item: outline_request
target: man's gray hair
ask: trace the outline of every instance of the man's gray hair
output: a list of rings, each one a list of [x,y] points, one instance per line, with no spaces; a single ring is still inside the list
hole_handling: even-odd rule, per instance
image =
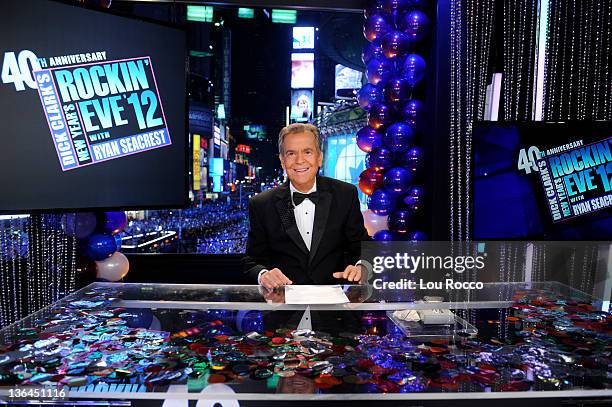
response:
[[[321,147],[320,134],[319,129],[315,126],[311,124],[295,123],[285,127],[280,131],[278,141],[278,146],[280,155],[284,154],[284,150],[283,145],[285,137],[289,134],[308,132],[312,133],[315,137],[315,141],[318,151],[322,153]]]

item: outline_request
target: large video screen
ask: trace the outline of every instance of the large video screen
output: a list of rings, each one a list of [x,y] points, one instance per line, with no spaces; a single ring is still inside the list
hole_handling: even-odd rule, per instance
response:
[[[354,98],[357,90],[361,88],[362,84],[363,73],[340,64],[335,65],[335,93],[336,97],[343,97]]]
[[[293,27],[293,49],[313,49],[315,45],[315,31],[314,27]]]
[[[292,64],[291,87],[292,89],[307,88],[314,88],[314,53],[292,53],[291,56]]]
[[[45,0],[30,0],[26,6],[20,1],[4,2],[0,20],[0,108],[3,126],[0,135],[0,184],[3,191],[0,195],[0,212],[58,209],[172,207],[183,206],[187,197],[185,110],[185,32],[179,29]]]
[[[512,123],[482,122],[475,126],[473,136],[473,238],[478,239],[496,239],[537,238],[551,240],[612,240],[612,123],[602,122],[538,123]]]
[[[314,94],[313,90],[301,89],[303,90],[292,90],[291,102],[291,106],[290,117],[292,122],[307,122],[311,120],[313,111],[314,101]]]

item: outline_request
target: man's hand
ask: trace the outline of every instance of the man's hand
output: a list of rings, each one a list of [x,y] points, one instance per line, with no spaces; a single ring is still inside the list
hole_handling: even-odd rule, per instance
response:
[[[361,283],[361,279],[363,274],[362,271],[362,266],[360,265],[356,266],[350,265],[345,268],[344,272],[339,272],[333,273],[333,277],[340,279],[344,279],[352,282]]]
[[[262,286],[268,289],[273,289],[281,287],[285,285],[291,285],[292,281],[285,276],[277,267],[266,272],[261,275],[260,282]]]
[[[261,287],[260,286],[260,291],[262,294],[267,303],[280,304],[286,303],[285,302],[285,294],[284,290],[269,290],[265,288]]]

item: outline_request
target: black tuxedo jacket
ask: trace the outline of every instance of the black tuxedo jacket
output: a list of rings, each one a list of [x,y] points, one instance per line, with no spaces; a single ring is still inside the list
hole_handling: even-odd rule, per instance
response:
[[[334,278],[331,273],[343,271],[347,265],[356,263],[360,258],[361,242],[370,239],[364,225],[364,221],[360,209],[357,190],[353,185],[326,177],[317,177],[317,189],[319,199],[315,207],[315,212],[311,250],[308,250],[299,232],[295,219],[288,180],[281,186],[261,193],[252,198],[249,203],[250,228],[245,256],[243,260],[244,270],[252,281],[256,283],[259,272],[263,269],[279,268],[294,284],[339,284],[343,281]]]

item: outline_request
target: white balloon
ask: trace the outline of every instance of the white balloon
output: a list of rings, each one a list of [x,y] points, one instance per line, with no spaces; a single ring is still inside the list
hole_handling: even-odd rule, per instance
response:
[[[364,224],[367,230],[369,235],[372,236],[377,232],[381,230],[388,230],[388,215],[382,216],[376,214],[369,209],[363,212]]]
[[[129,262],[125,255],[119,252],[115,252],[111,257],[100,261],[96,261],[97,278],[103,279],[112,282],[121,280],[129,272]]]

